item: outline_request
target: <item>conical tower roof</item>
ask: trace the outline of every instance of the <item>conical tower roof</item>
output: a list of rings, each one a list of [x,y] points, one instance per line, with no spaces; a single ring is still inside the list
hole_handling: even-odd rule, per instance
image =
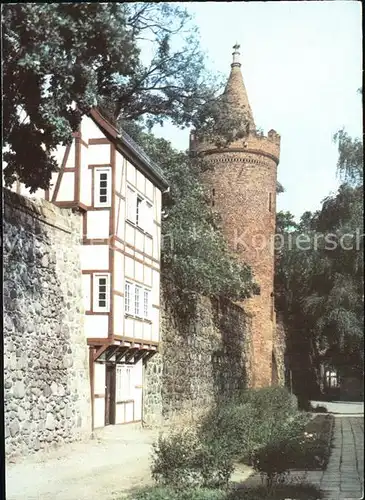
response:
[[[222,96],[222,100],[226,101],[232,113],[238,112],[238,113],[244,113],[246,121],[250,124],[250,129],[256,129],[252,111],[249,102],[241,71],[241,64],[239,61],[239,56],[240,54],[238,50],[240,46],[237,44],[232,48],[234,49],[233,56],[233,61],[231,65],[231,70],[225,90]]]

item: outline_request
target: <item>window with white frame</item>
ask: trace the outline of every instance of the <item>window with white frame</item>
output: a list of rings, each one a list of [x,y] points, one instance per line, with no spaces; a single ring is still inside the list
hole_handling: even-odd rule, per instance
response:
[[[94,169],[94,207],[109,207],[111,204],[111,167],[99,167]]]
[[[127,186],[127,220],[135,224],[144,231],[152,235],[153,233],[153,205],[145,199],[132,188],[129,186]]]
[[[132,314],[132,309],[133,289],[133,284],[129,282],[126,281],[125,284],[125,309],[125,313]]]
[[[133,366],[123,365],[118,365],[116,373],[116,403],[126,401],[132,399],[132,372]]]
[[[140,286],[136,285],[135,286],[135,296],[134,294],[135,300],[135,305],[134,314],[137,316],[141,316],[141,295],[142,289]]]
[[[145,319],[150,319],[151,316],[150,311],[150,290],[146,289],[144,289],[144,302],[143,306],[144,310],[143,311],[144,314],[143,315]]]
[[[146,200],[145,215],[145,225],[144,230],[151,235],[153,234],[153,208],[152,204],[147,201]]]
[[[94,274],[93,281],[93,310],[96,312],[109,312],[110,296],[110,285],[109,274]]]
[[[143,221],[144,213],[143,207],[144,209],[144,204],[143,199],[139,196],[137,194],[136,203],[136,223],[139,227],[143,228]]]
[[[125,281],[125,313],[138,317],[146,319],[151,319],[151,290],[147,288],[141,286],[128,281]]]
[[[137,194],[133,189],[128,186],[127,187],[126,201],[127,203],[127,211],[126,215],[127,219],[128,220],[133,223],[136,224],[137,204]]]

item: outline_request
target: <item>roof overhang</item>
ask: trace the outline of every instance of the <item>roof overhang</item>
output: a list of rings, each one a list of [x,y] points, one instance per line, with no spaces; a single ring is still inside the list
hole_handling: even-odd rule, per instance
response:
[[[150,343],[138,342],[108,341],[101,345],[93,346],[92,343],[92,339],[88,339],[88,344],[95,348],[93,355],[93,361],[96,362],[112,364],[135,364],[142,359],[147,359],[149,358],[158,352],[158,346],[149,344]]]

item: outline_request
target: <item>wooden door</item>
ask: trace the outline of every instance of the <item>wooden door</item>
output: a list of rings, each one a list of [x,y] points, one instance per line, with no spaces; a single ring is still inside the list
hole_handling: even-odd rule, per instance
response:
[[[106,365],[106,377],[105,400],[105,425],[115,424],[115,391],[116,369],[116,365]]]

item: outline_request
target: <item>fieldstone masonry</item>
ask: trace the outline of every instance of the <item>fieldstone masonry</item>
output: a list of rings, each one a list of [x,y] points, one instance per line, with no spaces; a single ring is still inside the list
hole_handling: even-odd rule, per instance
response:
[[[144,423],[148,425],[160,424],[169,420],[190,420],[207,409],[215,402],[228,397],[247,386],[247,377],[250,372],[250,351],[249,338],[246,333],[248,320],[241,308],[229,301],[219,300],[198,296],[190,300],[186,309],[183,303],[172,303],[173,293],[167,291],[162,281],[161,314],[161,339],[160,352],[147,362],[145,369],[144,398]]]
[[[90,432],[90,392],[87,347],[83,331],[82,319],[83,315],[80,265],[79,258],[79,237],[81,233],[81,223],[79,215],[70,210],[60,209],[45,201],[33,201],[6,190],[4,194],[4,373],[5,405],[5,438],[6,454],[9,459],[49,448],[49,446],[74,441]]]

